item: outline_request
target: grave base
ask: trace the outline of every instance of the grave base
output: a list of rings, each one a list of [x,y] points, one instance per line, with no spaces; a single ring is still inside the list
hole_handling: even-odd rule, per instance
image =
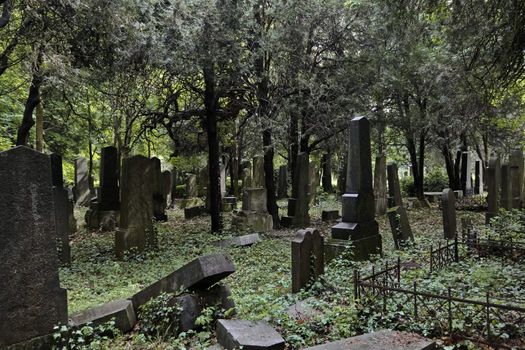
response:
[[[234,227],[241,231],[258,232],[265,232],[269,231],[273,229],[273,219],[271,215],[267,213],[263,213],[250,211],[245,211],[243,210],[238,212],[236,216],[232,220],[232,227]]]
[[[332,233],[332,238],[346,240],[350,239],[354,241],[378,234],[379,230],[377,221],[374,220],[366,222],[359,223],[345,222],[341,222],[332,227],[331,231]]]
[[[325,241],[324,248],[325,263],[327,263],[335,258],[339,257],[345,250],[351,247],[352,260],[357,261],[364,260],[368,260],[372,254],[381,254],[382,250],[382,236],[379,234],[356,240],[329,239]]]

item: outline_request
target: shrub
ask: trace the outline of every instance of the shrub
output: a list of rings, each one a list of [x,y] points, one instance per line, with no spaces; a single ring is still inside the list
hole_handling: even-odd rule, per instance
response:
[[[408,177],[401,178],[400,181],[400,185],[402,193],[403,196],[414,197],[415,195],[415,187],[414,182],[412,177]]]
[[[433,192],[440,192],[444,189],[449,187],[448,177],[442,169],[436,168],[428,173],[425,178],[424,183],[424,191]]]

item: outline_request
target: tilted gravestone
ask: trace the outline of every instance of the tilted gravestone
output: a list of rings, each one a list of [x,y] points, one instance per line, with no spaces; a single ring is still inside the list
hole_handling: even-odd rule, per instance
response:
[[[235,215],[232,220],[232,227],[242,231],[262,232],[269,231],[273,228],[273,219],[267,210],[267,191],[265,187],[264,176],[264,158],[260,156],[253,159],[253,167],[251,187],[243,189],[243,193],[242,210]]]
[[[281,224],[286,227],[297,227],[304,228],[310,226],[309,205],[309,197],[310,183],[309,178],[310,172],[309,159],[309,155],[303,152],[297,156],[296,169],[294,174],[297,197],[295,198],[289,198],[287,212],[288,215],[281,218]]]
[[[121,187],[122,196],[121,201],[120,229],[116,232],[115,239],[115,248],[116,254],[119,259],[123,258],[125,252],[133,248],[140,252],[156,245],[156,235],[153,226],[153,192],[154,174],[153,163],[149,158],[142,156],[133,156],[123,160],[122,168]]]
[[[370,122],[364,117],[357,117],[351,120],[350,131],[350,141],[347,184],[346,192],[342,197],[342,221],[336,225],[332,227],[332,238],[336,242],[330,241],[324,246],[330,251],[333,242],[334,250],[339,251],[339,246],[346,240],[352,240],[354,260],[368,259],[371,254],[380,254],[382,250],[382,241],[378,225],[375,219],[375,205],[372,184],[371,150],[370,137]],[[327,255],[333,258],[335,254],[328,252]]]
[[[488,207],[486,215],[486,223],[488,224],[491,218],[497,216],[500,206],[500,195],[501,169],[500,162],[499,158],[491,158],[489,161],[489,165],[486,171],[487,189],[488,193],[487,197]]]
[[[0,203],[0,276],[2,283],[0,290],[1,299],[0,306],[0,348],[52,333],[54,325],[67,322],[67,302],[66,291],[59,286],[58,262],[55,238],[56,234],[50,160],[49,156],[23,146],[20,146],[0,153],[0,191],[2,199]]]
[[[287,167],[288,166],[284,165],[279,167],[278,183],[277,198],[280,199],[287,198],[288,196],[288,180]]]
[[[285,341],[278,332],[271,327],[268,322],[264,321],[232,320],[220,319],[217,323],[217,329],[216,331],[218,343],[227,350],[239,349],[250,350],[285,350]]]
[[[67,189],[63,188],[63,182],[62,157],[57,154],[51,154],[50,157],[52,183],[53,185],[53,198],[55,214],[55,221],[58,255],[60,263],[67,266],[71,264],[71,258],[69,242],[70,228],[69,217],[72,206],[69,201]]]
[[[500,204],[503,209],[510,210],[513,208],[512,192],[511,169],[508,163],[501,164],[501,181]]]
[[[519,209],[524,207],[524,180],[525,182],[524,175],[525,171],[524,164],[524,158],[523,151],[521,149],[512,151],[510,156],[509,161],[511,168],[512,193],[513,203],[513,208]]]
[[[158,157],[151,158],[153,175],[153,204],[154,218],[159,221],[167,221],[167,216],[165,211],[166,207],[164,198],[162,184],[163,186],[161,166],[161,162]]]
[[[397,164],[393,163],[387,165],[388,184],[390,207],[387,212],[391,229],[393,235],[395,246],[398,250],[402,246],[402,242],[414,241],[413,235],[408,218],[407,213],[402,201],[400,185],[399,181]]]
[[[376,159],[374,171],[374,192],[376,204],[375,210],[377,215],[385,215],[387,210],[387,185],[386,171],[387,173],[386,164],[386,156],[377,156]]]
[[[312,279],[316,279],[324,273],[324,239],[316,229],[309,228],[297,231],[297,232],[291,244],[292,256],[292,267],[291,271],[292,275],[292,293],[296,293],[306,286]]]
[[[456,237],[457,231],[456,213],[455,206],[455,195],[452,189],[448,188],[443,190],[442,197],[442,205],[443,221],[444,239],[453,239]]]
[[[89,206],[91,198],[90,186],[89,171],[87,159],[83,157],[75,159],[75,188],[74,190],[75,194],[76,204],[80,206]]]

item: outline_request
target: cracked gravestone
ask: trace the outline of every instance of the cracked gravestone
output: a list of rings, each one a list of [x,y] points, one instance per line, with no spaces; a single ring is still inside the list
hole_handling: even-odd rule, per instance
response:
[[[272,328],[268,322],[264,321],[230,320],[220,319],[217,323],[217,337],[218,343],[228,350],[235,349],[242,347],[243,350],[285,350],[285,342],[279,333]]]

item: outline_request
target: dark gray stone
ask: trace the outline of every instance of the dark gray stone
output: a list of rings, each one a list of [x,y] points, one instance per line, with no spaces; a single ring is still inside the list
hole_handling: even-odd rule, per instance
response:
[[[378,156],[376,158],[374,172],[374,185],[375,207],[375,211],[377,215],[385,215],[387,210],[387,183],[386,156]]]
[[[322,221],[325,222],[329,222],[338,220],[340,218],[339,211],[337,210],[323,210],[322,213]]]
[[[288,166],[284,165],[279,167],[278,183],[277,190],[277,199],[281,199],[289,197],[288,196],[288,180],[287,167]]]
[[[153,157],[151,160],[153,164],[152,166],[153,178],[153,206],[154,218],[159,221],[167,221],[166,208],[166,202],[164,198],[163,191],[163,183],[161,167],[161,162],[159,158]]]
[[[456,214],[455,205],[455,197],[454,192],[448,188],[443,190],[442,199],[443,224],[444,234],[444,239],[452,239],[456,236],[457,232]]]
[[[289,307],[287,311],[287,315],[293,319],[302,320],[312,319],[313,318],[322,315],[322,312],[316,309],[312,304],[315,304],[316,300],[313,296],[304,300],[298,302]]]
[[[405,208],[401,206],[397,206],[389,209],[387,213],[395,245],[398,250],[403,244],[403,242],[414,241],[413,235],[408,218],[407,213]]]
[[[474,193],[477,194],[481,194],[484,192],[483,187],[483,179],[482,162],[478,160],[475,163],[475,174],[474,189]]]
[[[51,170],[52,182],[52,186],[55,187],[63,188],[63,182],[64,184],[63,175],[62,158],[59,154],[52,153],[51,155],[50,153]]]
[[[209,181],[209,171],[207,166],[205,167],[200,169],[198,175],[198,182],[197,180],[198,185],[197,189],[197,193],[199,197],[205,197],[207,193],[207,189]]]
[[[265,188],[248,188],[244,189],[243,193],[242,210],[246,211],[267,212],[267,193]]]
[[[53,186],[53,197],[55,216],[56,235],[57,243],[58,255],[60,263],[68,267],[71,263],[71,258],[69,242],[70,227],[69,224],[69,214],[68,210],[70,205],[68,198],[67,190],[61,187]]]
[[[392,163],[387,165],[388,181],[388,187],[389,197],[393,198],[393,206],[403,206],[400,185],[398,175],[398,168],[396,163]]]
[[[489,165],[486,171],[487,189],[488,193],[487,197],[488,207],[486,215],[486,223],[488,224],[491,218],[495,217],[498,213],[500,206],[500,197],[499,190],[500,192],[501,173],[501,169],[500,162],[499,158],[491,158],[489,161]]]
[[[259,242],[260,241],[260,237],[258,233],[253,233],[255,234],[250,234],[242,236],[235,237],[214,242],[213,244],[216,246],[223,247],[238,246],[236,247],[246,246],[250,246]]]
[[[228,320],[221,319],[217,323],[217,337],[218,343],[228,350],[235,349],[240,347],[244,350],[285,350],[285,340],[265,321]]]
[[[500,204],[503,209],[510,210],[513,208],[512,190],[511,171],[510,165],[506,163],[501,165],[501,195]]]
[[[117,149],[112,146],[102,148],[100,164],[100,185],[99,210],[102,211],[115,211],[120,209],[119,190],[119,183],[120,169]]]
[[[265,181],[264,160],[264,156],[257,156],[253,158],[253,167],[252,174],[251,187],[254,188],[266,188]]]
[[[75,160],[75,194],[76,204],[80,206],[89,206],[91,198],[90,184],[88,163],[86,158],[81,157]]]
[[[523,151],[520,149],[512,151],[509,157],[509,163],[511,167],[512,192],[513,204],[513,208],[520,209],[524,207],[524,184],[525,168]]]
[[[117,258],[121,259],[128,250],[135,248],[139,253],[156,245],[156,235],[153,226],[153,174],[153,162],[145,156],[134,156],[123,160],[122,170],[121,189],[122,196],[121,201],[120,229],[116,232],[115,239],[115,249]]]
[[[337,341],[303,349],[306,350],[387,350],[432,350],[437,349],[436,343],[431,340],[414,333],[386,330],[382,330],[375,332],[369,333],[358,336]]]
[[[2,280],[0,310],[0,348],[51,333],[55,324],[67,322],[67,302],[66,291],[60,287],[59,280],[56,241],[55,213],[52,187],[50,158],[46,155],[23,146],[20,146],[0,153],[0,191],[2,198],[0,204],[0,282]]]
[[[330,153],[324,153],[321,160],[322,175],[322,179],[321,181],[324,192],[331,193],[333,192],[332,177],[332,168],[331,159],[332,157]]]
[[[131,331],[136,323],[136,317],[132,302],[129,300],[117,300],[94,307],[72,315],[69,319],[69,325],[75,327],[81,327],[88,323],[91,323],[95,326],[103,324],[114,319],[116,328],[123,332]]]
[[[309,202],[309,206],[313,206],[316,202],[317,192],[317,188],[319,184],[320,178],[319,170],[314,162],[310,162],[309,165],[309,173],[308,178],[309,182],[308,187]]]
[[[470,195],[471,191],[470,180],[470,156],[469,151],[465,150],[461,153],[461,178],[460,176],[461,183],[461,187],[465,196],[466,196]]]
[[[150,299],[158,296],[162,293],[174,293],[184,289],[197,290],[206,289],[233,273],[235,270],[233,263],[227,255],[221,254],[213,254],[197,258],[172,273],[140,291],[131,297],[136,312],[140,306],[145,304]]]
[[[288,216],[283,216],[280,223],[285,227],[297,227],[304,228],[310,226],[310,217],[308,213],[309,209],[309,193],[310,185],[309,176],[310,172],[309,157],[307,153],[300,153],[297,157],[296,169],[294,175],[297,188],[297,198],[290,198],[288,201]]]
[[[291,244],[292,268],[292,293],[297,293],[306,286],[312,279],[316,279],[324,273],[324,240],[317,230],[310,228],[303,230],[298,230]]]
[[[194,174],[189,174],[186,181],[186,194],[187,198],[194,198],[198,196],[197,180],[197,176]]]
[[[171,172],[168,170],[166,170],[162,172],[162,195],[164,209],[168,207],[172,186],[173,177]]]
[[[203,206],[195,206],[191,207],[188,207],[184,208],[184,217],[185,219],[189,219],[202,215],[206,213],[206,208]]]
[[[370,135],[370,124],[367,118],[363,117],[356,117],[351,120],[350,133],[349,162],[347,180],[347,185],[346,192],[351,193],[373,193],[372,186],[371,150]]]

